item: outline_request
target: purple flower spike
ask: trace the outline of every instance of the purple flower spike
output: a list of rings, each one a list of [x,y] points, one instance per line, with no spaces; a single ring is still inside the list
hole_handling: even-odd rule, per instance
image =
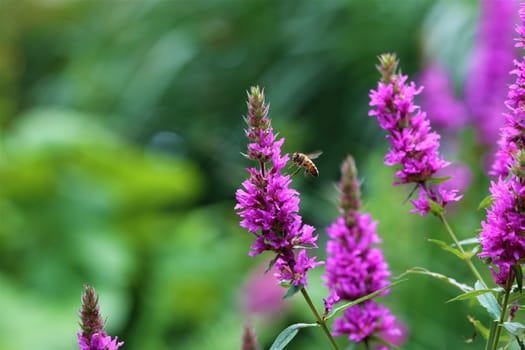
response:
[[[325,312],[330,312],[333,304],[339,301],[352,301],[381,289],[389,284],[387,278],[391,275],[380,249],[373,246],[381,242],[376,232],[377,222],[372,221],[370,215],[360,213],[360,194],[356,168],[352,157],[349,156],[343,164],[340,187],[342,194],[340,206],[342,214],[333,224],[326,229],[329,239],[327,243],[327,251],[326,272],[323,277],[329,290],[329,296],[325,300]],[[333,334],[338,336],[347,335],[349,340],[357,342],[368,341],[372,336],[397,334],[399,330],[394,324],[395,319],[390,313],[388,309],[372,300],[368,300],[363,303],[351,307],[345,310],[343,316],[335,320]],[[380,294],[388,294],[387,290]]]
[[[516,76],[515,81],[509,87],[507,98],[505,103],[509,111],[504,114],[505,118],[505,124],[501,131],[500,140],[498,141],[499,147],[492,169],[491,175],[498,176],[507,177],[518,150],[525,148],[525,114],[524,110],[525,104],[525,55],[520,61],[514,59],[514,68],[510,73]],[[523,5],[520,10],[520,16],[522,24],[515,29],[520,36],[516,41],[516,47],[525,48],[525,11]]]
[[[412,201],[416,208],[413,212],[418,212],[424,217],[432,208],[430,200],[436,203],[443,209],[449,201],[457,201],[463,197],[457,194],[458,190],[446,190],[441,186],[432,182],[433,174],[450,164],[438,153],[440,135],[431,130],[430,124],[425,112],[421,111],[420,107],[414,103],[414,97],[422,91],[421,87],[417,87],[414,82],[407,83],[408,76],[397,73],[398,61],[394,54],[385,54],[379,57],[380,63],[378,69],[383,76],[376,90],[370,90],[370,106],[374,107],[369,112],[369,116],[375,116],[381,128],[387,131],[391,147],[383,160],[386,165],[399,167],[395,174],[399,181],[394,181],[394,185],[415,183],[420,189],[419,200]]]
[[[501,116],[503,109],[502,101],[505,97],[507,86],[510,81],[508,73],[512,68],[512,63],[515,53],[512,41],[514,21],[518,3],[518,0],[481,0],[479,26],[474,51],[470,58],[471,65],[465,88],[465,98],[466,104],[473,117],[476,126],[478,130],[479,138],[483,144],[491,146],[498,141],[498,130],[504,125],[504,120]]]
[[[92,334],[88,342],[86,338],[81,334],[83,333],[78,333],[78,342],[81,350],[117,350],[120,346],[124,344],[124,342],[118,342],[118,337],[112,338],[104,333],[106,332],[101,331],[100,333],[96,333]]]
[[[241,349],[244,350],[260,350],[261,348],[258,341],[256,336],[255,331],[249,324],[245,324],[244,329],[244,331],[242,337],[242,344]]]
[[[82,296],[82,306],[80,311],[81,325],[82,331],[77,334],[79,346],[81,350],[116,350],[125,342],[118,342],[118,337],[112,338],[103,330],[104,324],[99,313],[98,297],[96,296],[95,291],[92,287],[86,284],[84,287],[84,292]]]
[[[525,237],[522,236],[525,229],[525,218],[522,213],[525,209],[525,184],[513,176],[511,179],[506,181],[500,178],[497,182],[492,182],[490,189],[494,202],[487,212],[487,217],[486,221],[482,222],[482,230],[480,234],[480,239],[483,249],[479,256],[482,258],[489,258],[497,269],[491,268],[493,274],[496,282],[501,285],[506,285],[512,265],[522,264],[525,258]]]
[[[250,177],[242,183],[243,188],[236,191],[237,203],[234,208],[242,219],[240,226],[246,229],[256,237],[249,256],[254,256],[266,251],[274,251],[277,255],[275,266],[277,271],[275,275],[280,283],[299,287],[307,285],[306,277],[307,271],[321,263],[307,256],[305,247],[317,248],[316,241],[318,237],[313,235],[314,230],[312,226],[303,224],[299,211],[299,193],[290,187],[291,179],[289,175],[283,175],[282,171],[289,160],[289,155],[280,155],[284,137],[276,141],[268,114],[268,106],[265,102],[263,92],[257,87],[252,87],[248,95],[248,116],[244,118],[248,126],[246,133],[249,140],[247,157],[257,162],[258,166],[247,169]]]
[[[499,175],[498,180],[491,183],[490,191],[493,199],[492,205],[487,211],[486,221],[482,222],[482,230],[480,234],[480,241],[483,249],[479,256],[486,259],[494,265],[491,269],[496,283],[506,285],[509,280],[513,278],[512,270],[513,266],[520,269],[525,259],[525,218],[523,214],[525,209],[525,114],[523,110],[525,103],[525,72],[524,68],[525,56],[520,63],[515,61],[516,69],[511,72],[517,76],[514,84],[510,85],[506,104],[510,111],[506,115],[505,126],[502,130],[497,161],[493,168],[495,175]],[[525,4],[522,4],[520,9],[521,25],[517,29],[519,36],[517,47],[525,48]]]

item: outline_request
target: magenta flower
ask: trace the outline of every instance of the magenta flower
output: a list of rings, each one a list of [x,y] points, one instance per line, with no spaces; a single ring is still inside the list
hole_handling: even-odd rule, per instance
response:
[[[516,68],[511,72],[517,77],[515,83],[510,85],[506,104],[510,111],[506,114],[505,125],[502,131],[502,137],[499,143],[500,147],[494,167],[494,173],[500,176],[498,180],[491,183],[490,191],[493,199],[492,205],[487,211],[486,221],[482,222],[482,230],[480,234],[480,240],[483,249],[479,256],[488,259],[495,266],[491,267],[496,283],[504,286],[513,277],[511,273],[513,265],[520,268],[525,259],[525,218],[523,214],[525,210],[525,142],[524,134],[525,128],[525,114],[523,110],[525,98],[525,75],[524,64],[525,56],[521,62],[515,61]],[[517,47],[525,48],[525,4],[522,4],[520,9],[521,25],[516,29],[520,37],[517,41]]]
[[[389,284],[387,278],[391,275],[380,249],[372,246],[381,242],[376,233],[377,222],[372,221],[369,214],[362,214],[355,212],[352,219],[356,221],[349,225],[345,222],[344,217],[340,217],[326,229],[328,235],[330,239],[327,243],[326,275],[325,276],[326,284],[331,292],[335,293],[340,299],[352,301],[384,287]]]
[[[376,232],[377,222],[372,221],[370,215],[359,213],[360,205],[360,194],[357,173],[352,157],[349,156],[343,165],[340,187],[342,191],[341,205],[342,215],[335,222],[326,229],[329,238],[327,245],[326,273],[323,277],[329,290],[329,295],[325,302],[325,308],[328,312],[333,308],[331,304],[340,301],[352,301],[376,291],[388,285],[389,271],[381,250],[374,246],[381,242]],[[395,319],[387,308],[378,304],[373,299],[351,307],[344,311],[343,316],[335,320],[332,333],[337,336],[347,335],[349,340],[357,342],[366,341],[374,335],[396,335],[399,331],[394,323]],[[387,294],[388,290],[380,294]]]
[[[257,87],[252,87],[248,96],[248,115],[245,119],[248,126],[246,133],[249,140],[247,157],[257,162],[259,166],[247,169],[250,177],[242,183],[243,189],[237,190],[236,195],[237,203],[234,208],[242,219],[240,225],[256,237],[249,256],[254,256],[266,251],[272,251],[277,254],[275,265],[277,271],[275,275],[280,283],[293,285],[299,287],[306,285],[306,274],[308,270],[320,264],[313,258],[308,258],[305,247],[317,247],[316,243],[317,237],[313,235],[314,227],[302,223],[302,217],[298,214],[299,208],[299,193],[295,190],[290,188],[291,180],[290,175],[283,175],[282,171],[289,159],[288,155],[281,156],[281,147],[285,138],[276,140],[268,116],[268,106],[265,102],[263,92]]]
[[[480,21],[476,44],[470,60],[472,64],[465,87],[465,101],[477,127],[480,141],[487,145],[494,145],[498,139],[498,132],[505,122],[501,116],[503,109],[502,101],[505,97],[507,85],[510,81],[508,73],[511,69],[515,51],[513,45],[513,30],[515,14],[517,9],[517,0],[480,0]]]
[[[372,300],[368,300],[363,303],[351,307],[343,311],[343,317],[336,319],[333,326],[333,333],[335,336],[348,335],[348,340],[356,342],[363,342],[372,335],[381,333],[394,336],[399,334],[400,330],[395,327],[395,317],[391,315],[390,311],[383,305],[378,304]],[[387,346],[380,349],[389,349]]]
[[[509,277],[510,272],[513,265],[521,265],[525,258],[525,237],[522,236],[525,231],[525,216],[522,214],[525,210],[525,187],[523,179],[521,181],[513,174],[509,180],[500,179],[496,182],[491,183],[490,191],[493,198],[493,204],[487,211],[487,220],[482,222],[482,230],[480,234],[480,242],[483,248],[482,252],[478,255],[482,258],[490,258],[491,262],[497,269],[491,266],[491,270],[495,278],[495,282],[501,285],[505,285]]]
[[[89,341],[83,336],[81,332],[78,333],[78,343],[80,346],[81,350],[117,350],[120,346],[124,344],[124,342],[118,342],[118,336],[111,340],[111,337],[105,334],[103,330],[99,333],[93,333],[89,339]]]
[[[82,331],[77,334],[79,347],[80,346],[81,350],[116,350],[125,342],[118,342],[118,337],[112,338],[103,330],[104,324],[100,315],[99,310],[98,299],[93,288],[86,284],[84,287],[84,292],[82,296],[82,306],[80,311],[81,325]]]
[[[505,102],[509,112],[505,113],[505,124],[501,131],[500,139],[498,142],[499,148],[496,154],[496,158],[493,164],[491,175],[504,177],[508,176],[511,167],[518,150],[525,148],[525,115],[524,108],[525,104],[524,100],[525,96],[525,56],[519,61],[514,59],[514,68],[510,73],[516,76],[514,83],[509,86],[508,96]],[[521,37],[517,39],[516,47],[525,48],[525,14],[522,6],[520,13],[522,24],[515,29]]]
[[[391,147],[383,160],[386,165],[399,167],[395,174],[399,181],[395,181],[394,185],[415,183],[419,190],[419,199],[411,201],[416,208],[411,212],[418,212],[424,217],[431,209],[431,200],[442,208],[452,201],[458,201],[462,196],[457,194],[458,190],[445,190],[442,185],[434,183],[433,174],[450,164],[438,153],[440,135],[432,131],[425,112],[421,111],[420,107],[414,103],[414,97],[423,90],[417,87],[414,82],[407,83],[408,76],[397,73],[398,62],[395,55],[385,54],[380,57],[380,63],[378,69],[382,75],[382,79],[378,84],[377,90],[370,90],[370,106],[374,107],[369,112],[369,116],[375,116],[381,128],[387,131]]]

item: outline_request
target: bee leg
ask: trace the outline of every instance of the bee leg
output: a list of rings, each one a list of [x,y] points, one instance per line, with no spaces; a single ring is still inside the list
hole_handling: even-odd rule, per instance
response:
[[[298,167],[297,168],[290,176],[292,177],[296,175],[301,169],[302,168]]]

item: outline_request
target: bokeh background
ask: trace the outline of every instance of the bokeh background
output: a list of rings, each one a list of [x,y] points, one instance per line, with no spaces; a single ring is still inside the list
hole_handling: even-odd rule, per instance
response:
[[[264,86],[274,127],[286,140],[284,152],[323,150],[317,163],[321,176],[317,179],[296,175],[293,186],[301,191],[301,212],[305,222],[315,225],[320,236],[319,258],[324,258],[325,227],[338,216],[336,184],[342,159],[351,152],[356,159],[362,181],[364,208],[378,221],[384,253],[394,276],[418,265],[472,284],[468,268],[457,259],[429,242],[426,238],[448,239],[437,218],[409,214],[410,206],[405,200],[410,188],[391,187],[393,170],[384,166],[382,158],[388,146],[383,132],[368,115],[368,92],[378,81],[377,54],[396,51],[403,71],[416,80],[430,63],[439,62],[449,74],[453,94],[463,102],[468,79],[480,57],[475,51],[480,15],[479,1],[379,0],[275,1],[203,1],[1,0],[0,5],[0,311],[0,349],[75,349],[82,284],[89,283],[97,290],[109,333],[125,341],[124,349],[239,349],[243,324],[250,321],[265,349],[287,324],[314,321],[299,295],[283,303],[271,277],[261,273],[271,256],[247,257],[252,238],[238,226],[239,219],[234,212],[234,193],[246,175],[244,124],[246,90],[254,84]],[[479,308],[466,302],[445,303],[460,292],[427,276],[412,276],[382,299],[409,331],[404,349],[480,349],[483,343],[466,316],[471,315],[488,322]],[[487,158],[492,147],[480,137],[474,119],[457,117],[463,122],[442,127],[446,157],[463,164],[465,199],[449,211],[449,217],[460,238],[475,237],[484,213],[476,207],[488,193]],[[317,328],[302,331],[288,349],[328,349],[327,341]],[[310,274],[311,294],[320,307],[326,291],[321,282],[322,266]],[[496,101],[501,113],[504,100]],[[514,15],[504,19],[514,23]]]

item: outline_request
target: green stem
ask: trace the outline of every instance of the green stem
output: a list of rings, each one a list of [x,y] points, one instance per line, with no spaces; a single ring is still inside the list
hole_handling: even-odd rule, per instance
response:
[[[512,284],[514,279],[514,275],[511,269],[507,283],[503,300],[501,311],[500,318],[496,326],[493,344],[491,348],[491,349],[496,350],[499,342],[499,338],[501,333],[502,325],[505,319],[506,310],[508,305],[509,298],[511,289],[512,289]]]
[[[313,304],[313,303],[306,289],[304,287],[300,290],[304,298],[317,319],[317,323],[320,325],[324,332],[327,336],[330,342],[335,350],[340,350],[340,348],[331,334],[326,324],[326,320],[322,318]]]
[[[485,350],[490,350],[492,346],[494,340],[495,330],[497,326],[497,322],[492,320],[490,329],[489,334],[485,348]]]
[[[462,254],[464,260],[475,276],[486,288],[487,286],[481,275],[472,262],[470,256],[464,250],[451,227],[446,219],[442,213],[437,215],[440,220],[444,225],[448,233]]]

